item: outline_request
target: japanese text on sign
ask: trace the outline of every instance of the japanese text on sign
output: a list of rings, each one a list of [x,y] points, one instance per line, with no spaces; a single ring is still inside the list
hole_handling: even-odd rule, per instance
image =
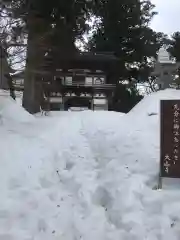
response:
[[[180,115],[180,110],[178,106],[178,104],[174,104],[173,108],[174,114],[173,112],[174,117],[173,122],[173,126],[174,142],[174,148],[173,152],[174,156],[173,162],[174,166],[179,159],[178,155],[179,149],[179,141],[180,127],[179,123],[180,123],[179,119]]]
[[[180,100],[164,100],[162,101],[161,102],[161,175],[164,177],[179,177],[180,179]]]

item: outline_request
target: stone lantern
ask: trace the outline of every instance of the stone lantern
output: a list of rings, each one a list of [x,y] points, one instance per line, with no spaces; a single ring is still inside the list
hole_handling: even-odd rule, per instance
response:
[[[151,75],[157,77],[157,81],[156,82],[161,90],[163,90],[169,88],[170,88],[170,86],[173,82],[175,76],[179,67],[180,67],[180,63],[177,63],[171,60],[170,55],[164,47],[160,48],[158,55],[158,59],[156,63],[155,62],[155,66],[154,70]]]

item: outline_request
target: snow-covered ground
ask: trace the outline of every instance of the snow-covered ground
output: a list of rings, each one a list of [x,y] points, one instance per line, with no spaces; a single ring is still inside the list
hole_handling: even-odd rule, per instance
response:
[[[29,114],[10,98],[0,95],[0,190],[0,240],[141,240],[180,240],[180,187],[173,183],[169,189],[164,183],[163,190],[155,190],[158,181],[159,159],[159,105],[160,99],[180,99],[180,91],[174,90],[167,90],[150,95],[143,100],[128,114],[101,111],[93,112],[89,111],[77,112],[54,112],[47,117],[33,116]]]

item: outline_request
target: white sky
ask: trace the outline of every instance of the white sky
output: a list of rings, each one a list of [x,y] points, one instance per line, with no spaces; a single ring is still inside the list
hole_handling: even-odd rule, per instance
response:
[[[153,20],[151,25],[153,29],[154,29],[157,31],[161,31],[167,34],[171,34],[176,31],[180,31],[180,0],[151,0],[152,3],[156,5],[156,11],[160,12],[159,13]]]

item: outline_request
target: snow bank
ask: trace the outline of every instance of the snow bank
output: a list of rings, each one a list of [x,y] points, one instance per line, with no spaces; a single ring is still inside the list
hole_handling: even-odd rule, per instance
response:
[[[180,236],[179,228],[180,224],[179,211],[176,204],[180,201],[180,192],[177,186],[167,190],[165,185],[163,191],[158,191],[154,190],[158,183],[160,147],[159,134],[159,104],[161,99],[180,99],[180,91],[174,90],[166,90],[151,95],[142,100],[130,113],[125,115],[116,121],[111,121],[112,125],[107,129],[107,124],[102,121],[100,125],[92,124],[92,120],[82,119],[86,131],[85,135],[89,141],[91,149],[95,156],[98,165],[99,173],[98,181],[99,185],[95,193],[95,202],[101,206],[105,206],[106,212],[106,217],[110,223],[114,225],[116,229],[125,230],[124,236],[122,233],[121,239],[130,239],[145,240],[143,239],[155,240],[164,239],[162,240],[174,239],[178,240]],[[158,115],[150,115],[154,113]],[[91,130],[89,127],[91,123]]]
[[[33,120],[34,118],[33,116],[26,111],[15,101],[10,97],[8,96],[10,95],[2,91],[0,93],[0,113],[3,119],[8,120],[20,122],[28,122]]]
[[[159,113],[160,107],[160,100],[167,100],[176,99],[180,99],[180,91],[178,90],[172,89],[169,89],[165,90],[159,91],[148,96],[144,97],[144,99],[133,108],[130,113],[129,116],[133,117],[137,117],[140,118],[149,114],[155,113]]]
[[[1,103],[4,114],[8,111],[7,118],[14,119],[14,111],[18,112],[17,118],[13,125],[0,125],[0,142],[1,150],[0,165],[0,181],[1,198],[0,211],[0,239],[5,240],[60,240],[90,240],[94,239],[103,240],[170,240],[180,240],[180,217],[179,210],[180,192],[178,188],[171,190],[165,189],[161,191],[153,190],[157,182],[159,162],[159,115],[148,115],[153,112],[158,113],[160,99],[172,99],[179,98],[180,91],[172,90],[166,90],[151,95],[143,100],[128,114],[109,112],[94,112],[90,111],[78,112],[67,112],[53,113],[48,117],[38,117],[28,125],[26,121],[19,124],[19,119],[29,120],[28,116],[24,118],[24,110],[8,100]],[[8,110],[12,108],[12,112]]]
[[[84,239],[88,240],[95,239],[120,239],[122,232],[113,228],[106,218],[104,208],[94,203],[93,196],[98,186],[97,177],[98,173],[96,160],[93,153],[90,149],[88,140],[85,136],[81,118],[79,114],[65,114],[59,117],[36,119],[36,123],[28,125],[23,123],[18,129],[11,126],[4,128],[3,125],[0,129],[0,145],[2,146],[0,162],[3,168],[0,168],[0,173],[1,179],[0,184],[1,194],[0,217],[0,239],[16,239],[20,240],[29,239],[45,240],[58,239],[70,240],[79,239]]]

